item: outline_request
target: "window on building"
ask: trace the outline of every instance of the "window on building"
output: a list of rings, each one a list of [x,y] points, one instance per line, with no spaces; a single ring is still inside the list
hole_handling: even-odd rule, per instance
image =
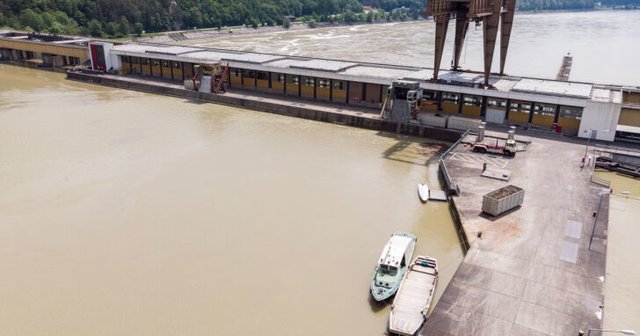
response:
[[[180,68],[180,63],[178,62],[173,62],[173,67],[177,69],[178,68]]]
[[[534,109],[534,114],[538,115],[554,117],[555,115],[555,107],[554,107],[547,105],[539,104],[535,104]]]
[[[559,114],[561,118],[566,118],[582,120],[581,119],[583,109],[579,107],[575,107],[561,106],[560,108],[560,112]]]
[[[515,112],[517,112],[529,114],[531,106],[530,104],[517,102],[512,102],[510,107],[510,111]]]
[[[343,90],[344,88],[344,82],[342,81],[334,81],[333,84],[334,88],[339,90]]]
[[[471,96],[464,96],[464,105],[469,106],[481,106],[482,102],[482,101],[479,97]]]
[[[159,66],[159,64],[160,64],[158,60],[153,60],[153,66]]]
[[[502,100],[494,99],[489,98],[487,101],[487,106],[490,107],[502,107],[502,108],[506,107],[506,101]]]
[[[449,93],[443,93],[442,95],[442,99],[444,102],[448,102],[457,103],[458,101],[458,95]]]
[[[307,86],[314,86],[314,79],[309,77],[305,77],[304,80],[304,85]]]
[[[423,99],[429,100],[433,100],[433,101],[437,100],[437,93],[434,91],[423,90]]]
[[[170,62],[168,61],[163,61],[163,67],[170,67]]]
[[[244,78],[255,78],[256,74],[255,71],[251,70],[244,70],[243,73]]]
[[[269,78],[268,73],[266,72],[257,72],[257,74],[256,75],[258,80],[268,80]]]
[[[281,83],[284,83],[285,81],[285,75],[283,74],[278,74],[277,77],[277,81]]]
[[[531,108],[531,106],[530,104],[522,103],[517,104],[519,105],[518,112],[527,113],[529,113]]]
[[[299,83],[299,76],[292,76],[288,77],[290,78],[290,83],[295,84],[293,85],[298,85]]]

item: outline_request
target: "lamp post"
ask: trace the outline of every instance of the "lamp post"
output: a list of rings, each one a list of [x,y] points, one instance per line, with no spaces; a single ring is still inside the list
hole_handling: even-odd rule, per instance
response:
[[[616,333],[625,335],[629,335],[634,336],[636,335],[635,331],[631,330],[621,330],[601,329],[589,329],[587,335],[587,336],[591,336],[592,331],[593,332],[606,333]],[[583,333],[580,334],[583,335]]]

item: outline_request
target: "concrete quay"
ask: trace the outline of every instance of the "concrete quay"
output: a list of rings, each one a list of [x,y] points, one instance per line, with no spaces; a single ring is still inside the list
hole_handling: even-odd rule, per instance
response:
[[[585,145],[534,138],[527,151],[518,153],[515,158],[472,153],[468,146],[460,145],[444,159],[452,182],[459,184],[461,195],[452,199],[470,247],[466,256],[422,330],[420,335],[578,335],[578,331],[602,327],[602,318],[608,218],[609,191],[590,182],[591,173],[588,168],[581,170],[580,165]],[[523,205],[496,218],[482,213],[482,195],[511,183],[526,190]],[[507,182],[480,177],[484,161],[490,168],[511,172],[511,180]],[[594,223],[595,237],[589,250]]]

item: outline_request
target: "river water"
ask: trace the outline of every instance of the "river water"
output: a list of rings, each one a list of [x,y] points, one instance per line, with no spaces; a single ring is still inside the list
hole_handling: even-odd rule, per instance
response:
[[[417,253],[438,257],[441,265],[439,297],[462,259],[462,251],[445,203],[419,203],[416,187],[422,180],[437,185],[437,167],[424,165],[437,147],[422,145],[423,140],[232,108],[67,81],[61,74],[0,65],[0,286],[0,335],[321,335],[334,334],[379,335],[385,333],[389,306],[370,304],[368,290],[374,264],[391,233],[400,229],[418,235]]]
[[[563,56],[570,52],[574,56],[570,80],[610,84],[640,85],[640,64],[637,60],[640,50],[640,10],[628,11],[605,11],[528,14],[516,14],[505,72],[514,75],[548,78],[555,78],[560,67]],[[192,45],[259,52],[407,65],[432,68],[435,26],[432,20],[414,22],[322,28],[252,35],[219,34],[207,39],[185,41],[180,43]],[[466,69],[483,71],[482,28],[471,25],[467,35],[467,42],[461,57],[461,66]],[[448,69],[453,51],[453,37],[455,29],[453,21],[449,28],[449,34],[442,63],[442,69]],[[495,50],[493,72],[499,72],[499,49]]]

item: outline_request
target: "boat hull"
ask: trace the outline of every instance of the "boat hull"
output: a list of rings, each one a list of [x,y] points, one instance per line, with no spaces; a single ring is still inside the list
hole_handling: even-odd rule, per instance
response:
[[[427,201],[429,198],[429,189],[427,185],[425,184],[419,184],[418,187],[418,193],[419,197],[422,202],[427,202]]]
[[[403,232],[397,232],[393,234],[384,248],[378,263],[375,268],[371,281],[370,293],[374,299],[379,302],[391,298],[396,292],[400,286],[402,279],[407,271],[409,262],[411,259],[417,239],[414,235]]]
[[[376,281],[375,275],[372,281],[371,290],[371,294],[374,299],[379,302],[384,301],[394,296],[398,289],[400,285],[402,278],[406,272],[406,267],[398,272],[398,279],[391,283],[387,286],[377,286]]]

